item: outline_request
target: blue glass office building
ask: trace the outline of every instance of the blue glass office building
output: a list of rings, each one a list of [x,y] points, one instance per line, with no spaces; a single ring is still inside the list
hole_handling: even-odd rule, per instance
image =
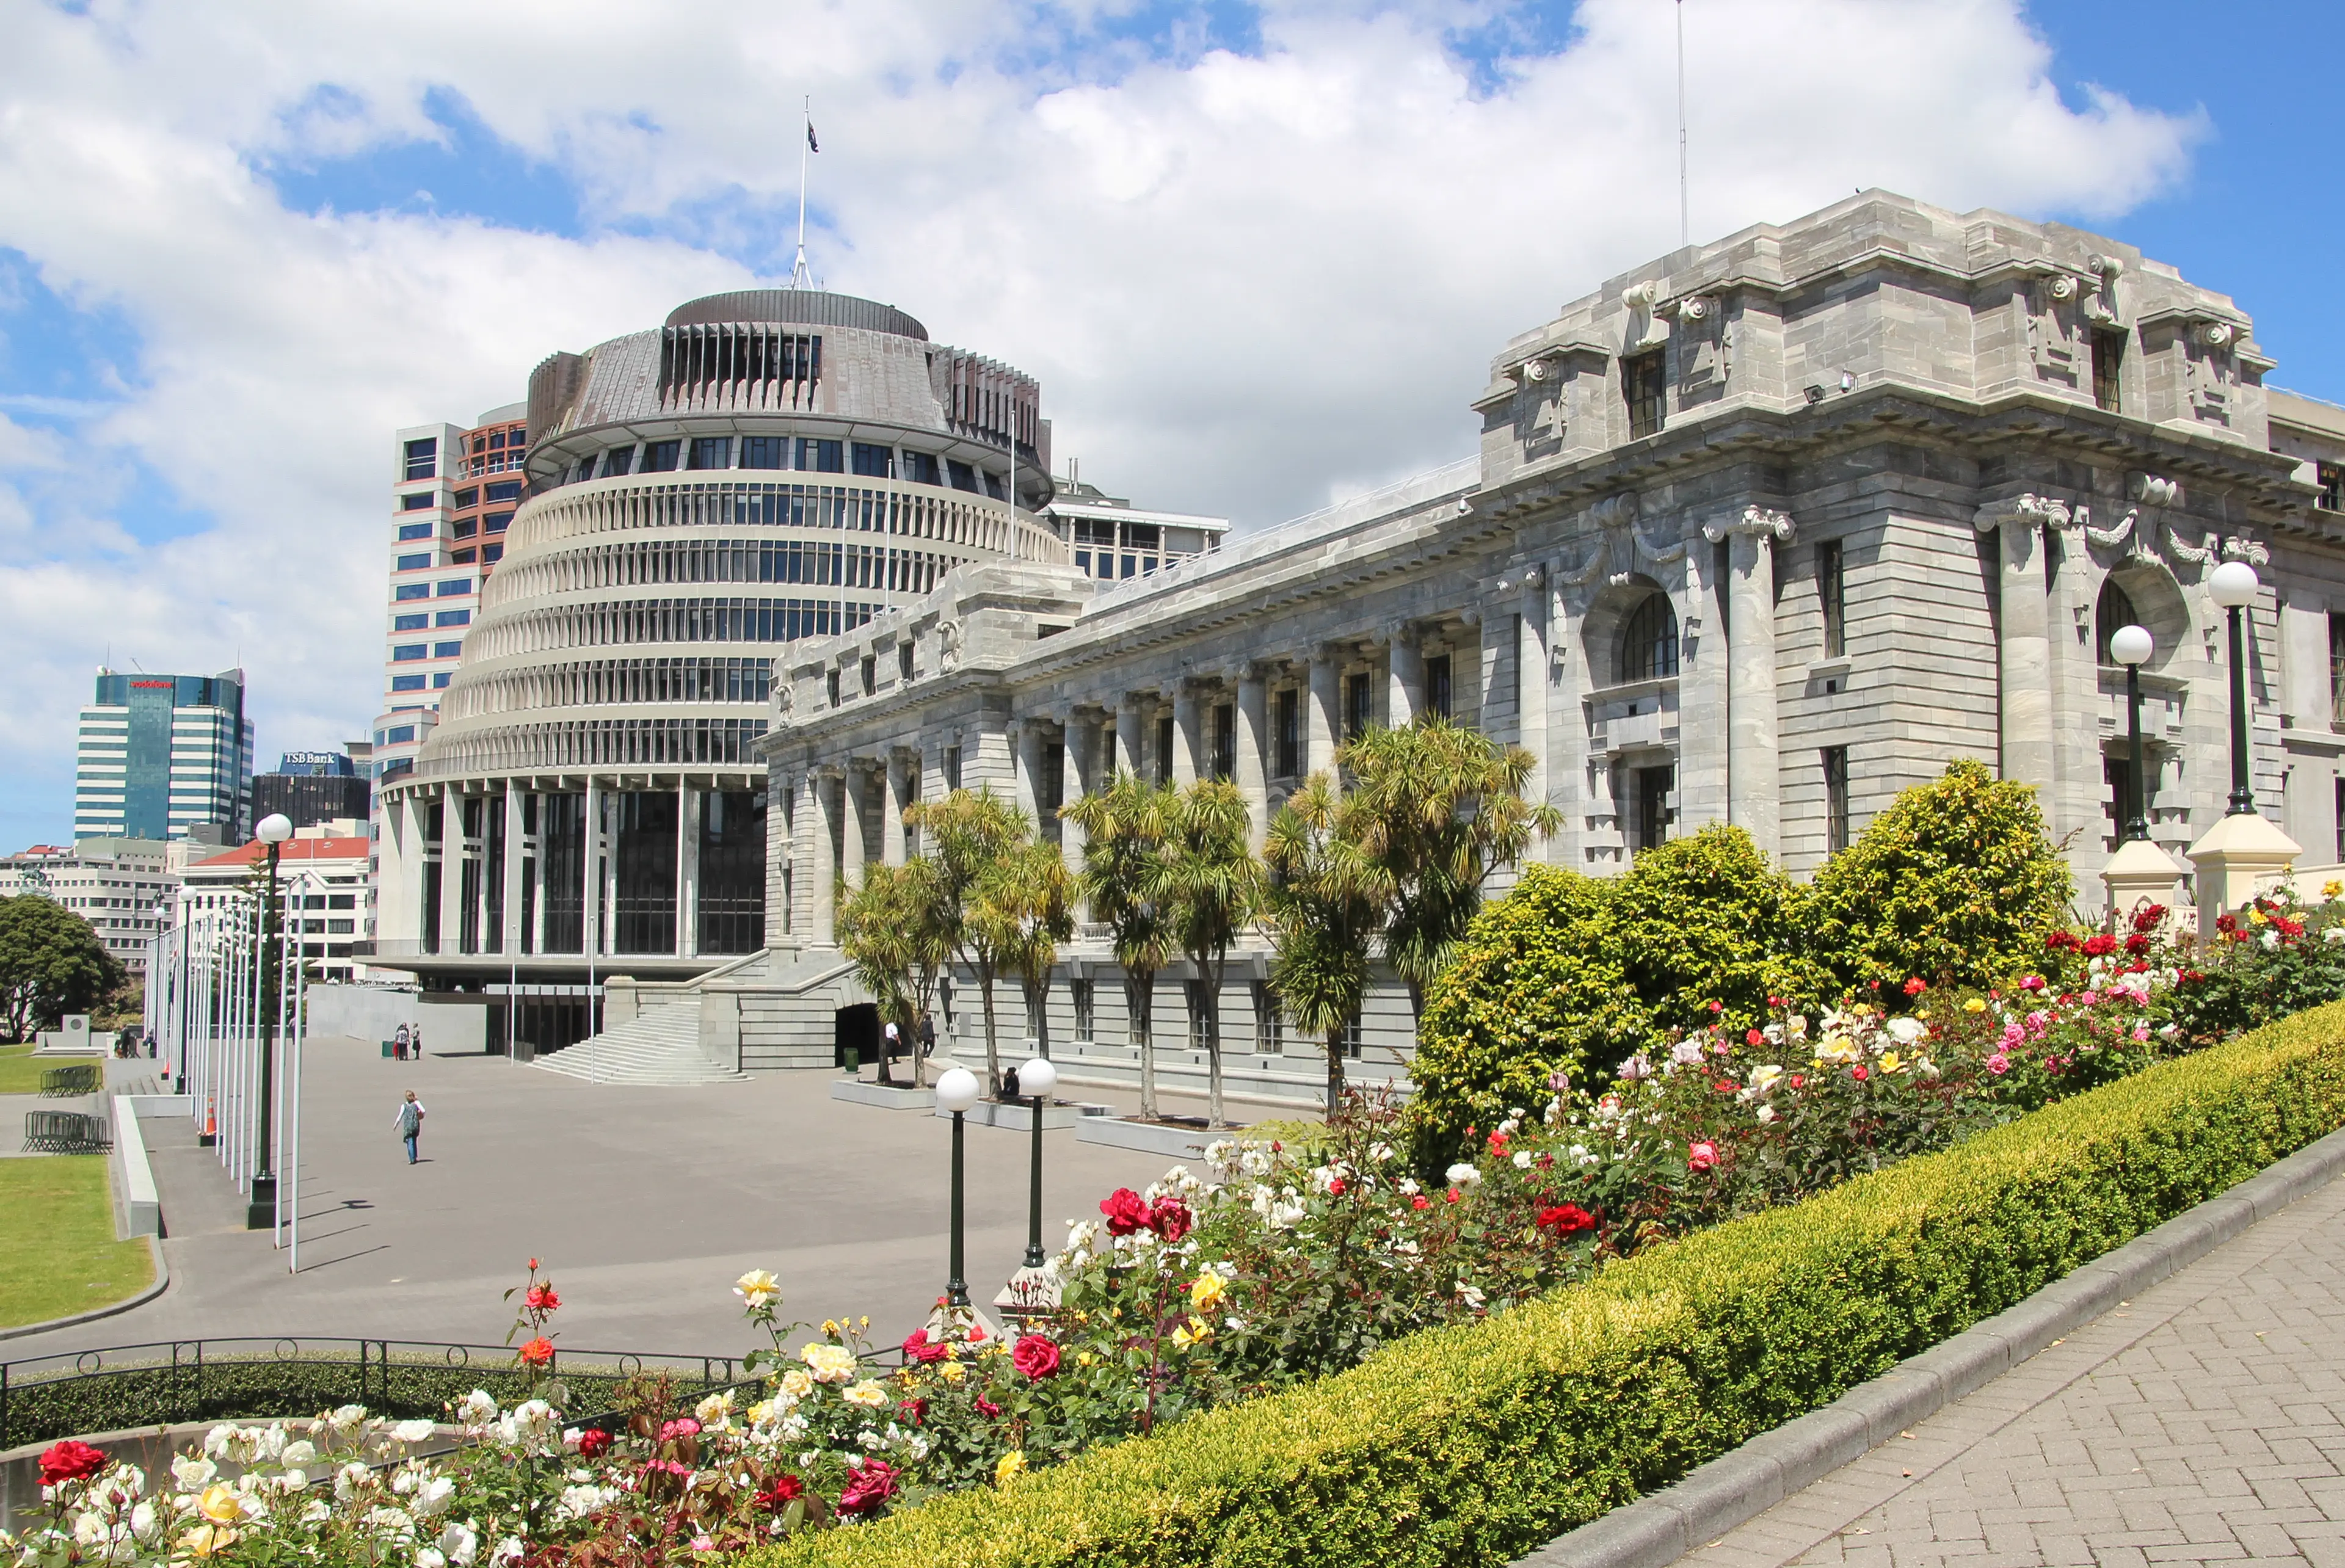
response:
[[[215,825],[222,842],[239,843],[249,835],[254,733],[245,710],[243,671],[235,669],[207,677],[99,670],[92,703],[79,715],[75,837],[185,838],[198,826]]]

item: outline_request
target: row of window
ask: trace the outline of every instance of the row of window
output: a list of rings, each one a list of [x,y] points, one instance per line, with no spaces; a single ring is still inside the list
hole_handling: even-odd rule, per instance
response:
[[[431,622],[442,627],[461,627],[469,625],[472,618],[471,608],[438,611],[436,617],[425,612],[418,612],[395,615],[393,622],[393,632],[421,630]]]
[[[763,598],[641,601],[548,609],[483,628],[477,632],[476,654],[484,658],[570,648],[665,642],[778,642],[836,635],[868,623],[884,606],[871,602]]]
[[[1006,553],[1016,545],[1022,552],[1064,561],[1063,545],[1045,531],[1028,527],[1015,542],[1010,521],[1000,511],[934,495],[848,487],[722,481],[601,492],[540,503],[535,526],[542,540],[563,540],[588,533],[652,530],[778,529],[877,532]],[[564,585],[557,576],[548,585],[558,590]]]
[[[472,592],[473,579],[468,578],[442,580],[436,583],[416,582],[397,584],[394,588],[394,600],[402,602],[432,598],[435,592],[439,598],[466,596]]]
[[[907,593],[927,593],[959,560],[930,551],[816,541],[766,540],[653,540],[586,549],[516,570],[525,574],[509,582],[509,592],[525,595],[609,588],[720,582],[762,582],[856,587]]]
[[[523,712],[565,706],[669,703],[763,703],[769,694],[774,661],[764,658],[672,658],[596,661],[502,673],[475,684],[452,700],[445,715],[453,718],[502,712]]]
[[[461,656],[463,643],[459,640],[438,642],[434,644],[417,643],[394,645],[392,649],[392,662],[411,662],[428,658],[449,658]]]
[[[716,436],[661,440],[616,447],[580,459],[570,476],[574,481],[638,473],[735,470],[788,470],[818,473],[845,473],[952,488],[1001,501],[1007,498],[1006,480],[958,460],[940,460],[934,454],[878,444],[817,438],[767,436]]]
[[[462,737],[446,745],[434,763],[435,771],[458,774],[536,768],[686,765],[755,765],[754,744],[767,728],[764,718],[630,719],[559,721]]]
[[[426,677],[421,673],[396,674],[391,678],[391,688],[394,693],[422,691],[427,689]],[[442,671],[431,673],[429,679],[429,689],[446,689],[450,683],[452,672]]]

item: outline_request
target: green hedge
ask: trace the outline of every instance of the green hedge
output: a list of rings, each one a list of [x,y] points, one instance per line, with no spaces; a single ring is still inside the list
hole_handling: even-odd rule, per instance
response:
[[[1417,1335],[1324,1382],[1203,1415],[990,1491],[939,1498],[876,1525],[817,1533],[750,1555],[770,1568],[1233,1564],[1421,1564],[1427,1568],[1503,1563],[1844,1391],[2345,1124],[2345,1004],[2339,1003],[2063,1102],[1941,1154],[1915,1158],[1800,1205],[1726,1224],[1609,1268],[1598,1279],[1478,1323]]]

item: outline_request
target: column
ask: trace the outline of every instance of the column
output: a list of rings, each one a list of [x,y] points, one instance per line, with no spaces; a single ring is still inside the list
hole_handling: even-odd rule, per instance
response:
[[[839,809],[847,787],[841,771],[828,766],[808,771],[807,786],[812,819],[812,856],[807,869],[810,884],[810,940],[817,945],[837,946],[835,888],[838,873],[837,847],[839,842]]]
[[[1258,855],[1263,849],[1268,824],[1265,749],[1269,743],[1265,670],[1258,661],[1246,661],[1236,671],[1234,783],[1245,803],[1249,813],[1251,847]]]
[[[866,811],[868,778],[868,759],[849,756],[840,779],[840,810],[843,817],[840,847],[841,860],[839,874],[849,891],[861,887],[863,867],[868,854],[866,835]]]
[[[704,794],[686,779],[681,779],[678,787],[678,825],[675,954],[681,957],[695,956],[697,950],[697,897],[699,883],[699,858]]]
[[[509,956],[518,956],[523,950],[522,903],[524,882],[524,861],[530,858],[524,827],[523,780],[509,780],[502,802],[504,815],[504,861],[502,870],[502,951]]]
[[[1386,718],[1387,727],[1399,728],[1410,723],[1424,708],[1424,662],[1418,630],[1411,623],[1404,622],[1393,627],[1389,636],[1388,667],[1389,685]]]
[[[1201,774],[1200,758],[1202,750],[1203,693],[1194,680],[1182,680],[1173,691],[1174,740],[1172,776],[1174,784],[1184,788],[1196,782]]]
[[[583,875],[582,948],[589,957],[601,954],[603,869],[602,832],[604,793],[592,774],[586,777],[583,804],[582,845]]]
[[[1034,824],[1038,837],[1042,836],[1048,825],[1042,820],[1041,804],[1045,796],[1040,779],[1045,747],[1044,721],[1031,716],[1018,721],[1015,746],[1015,801],[1019,810]]]
[[[465,910],[462,890],[462,869],[468,851],[463,818],[464,796],[452,788],[442,790],[442,826],[439,873],[441,879],[439,953],[448,955],[463,952],[462,937]]]
[[[1102,780],[1095,762],[1103,723],[1094,710],[1077,709],[1067,724],[1061,789],[1062,801],[1071,803],[1091,792]],[[1083,829],[1072,821],[1061,818],[1061,850],[1070,873],[1081,873],[1086,835]]]
[[[1321,643],[1313,648],[1309,656],[1308,697],[1305,718],[1306,739],[1305,774],[1325,772],[1334,774],[1335,758],[1341,732],[1341,649],[1335,643]]]
[[[1981,532],[1999,530],[2001,567],[1998,663],[2000,723],[2000,771],[2004,778],[2035,786],[2047,814],[2053,810],[2054,744],[2050,682],[2051,629],[2040,530],[2065,522],[2068,510],[2061,503],[2025,494],[1980,508],[1974,524]]]
[[[1548,716],[1549,673],[1548,602],[1544,568],[1534,565],[1522,574],[1516,655],[1518,743],[1532,757],[1532,766],[1524,786],[1525,798],[1535,804],[1548,801],[1549,795]],[[1530,858],[1544,859],[1544,842],[1530,852]]]
[[[907,841],[903,812],[908,803],[905,794],[908,770],[900,752],[892,750],[885,759],[881,796],[882,824],[881,839],[883,863],[891,866],[901,866],[907,859]]]
[[[1728,541],[1728,772],[1729,821],[1743,827],[1770,861],[1779,858],[1781,781],[1773,578],[1773,545],[1789,540],[1793,530],[1788,515],[1751,506],[1729,521],[1706,525],[1704,534],[1713,544],[1722,538]]]
[[[1142,775],[1143,739],[1146,714],[1152,701],[1152,693],[1127,692],[1119,700],[1116,731],[1119,769],[1138,775]]]

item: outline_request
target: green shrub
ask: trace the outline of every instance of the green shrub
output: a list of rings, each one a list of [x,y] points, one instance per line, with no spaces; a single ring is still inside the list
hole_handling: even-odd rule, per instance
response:
[[[941,1563],[1012,1568],[1226,1563],[1460,1565],[1501,1563],[1846,1391],[2345,1123],[2345,1004],[2287,1020],[2241,1040],[2168,1063],[1805,1202],[1717,1227],[1613,1266],[1594,1280],[1474,1324],[1416,1335],[1323,1382],[1203,1415],[989,1491],[942,1497],[874,1525],[820,1533],[749,1555],[769,1568],[928,1568]]]
[[[1938,780],[1903,791],[1849,848],[1832,857],[1813,879],[1806,929],[1809,956],[1844,990],[1869,994],[1878,982],[1885,998],[1910,978],[1964,986],[1988,987],[2040,960],[2044,937],[2065,921],[2075,887],[2066,864],[2047,839],[2034,790],[2022,783],[1995,780],[1982,763],[1954,760]]]
[[[1477,916],[1457,962],[1442,976],[1428,1001],[1410,1075],[1417,1088],[1411,1126],[1425,1160],[1445,1164],[1467,1125],[1490,1125],[1510,1107],[1535,1108],[1548,1098],[1548,1076],[1559,1068],[1577,1081],[1609,1072],[1623,1057],[1655,1043],[1666,1030],[1698,1028],[1721,1017],[1737,1029],[1765,1022],[1771,995],[1806,1003],[1822,992],[1823,976],[1798,956],[1802,890],[1768,863],[1742,829],[1716,824],[1640,855],[1623,877],[1596,878],[1553,867],[1529,866],[1515,892]]]

